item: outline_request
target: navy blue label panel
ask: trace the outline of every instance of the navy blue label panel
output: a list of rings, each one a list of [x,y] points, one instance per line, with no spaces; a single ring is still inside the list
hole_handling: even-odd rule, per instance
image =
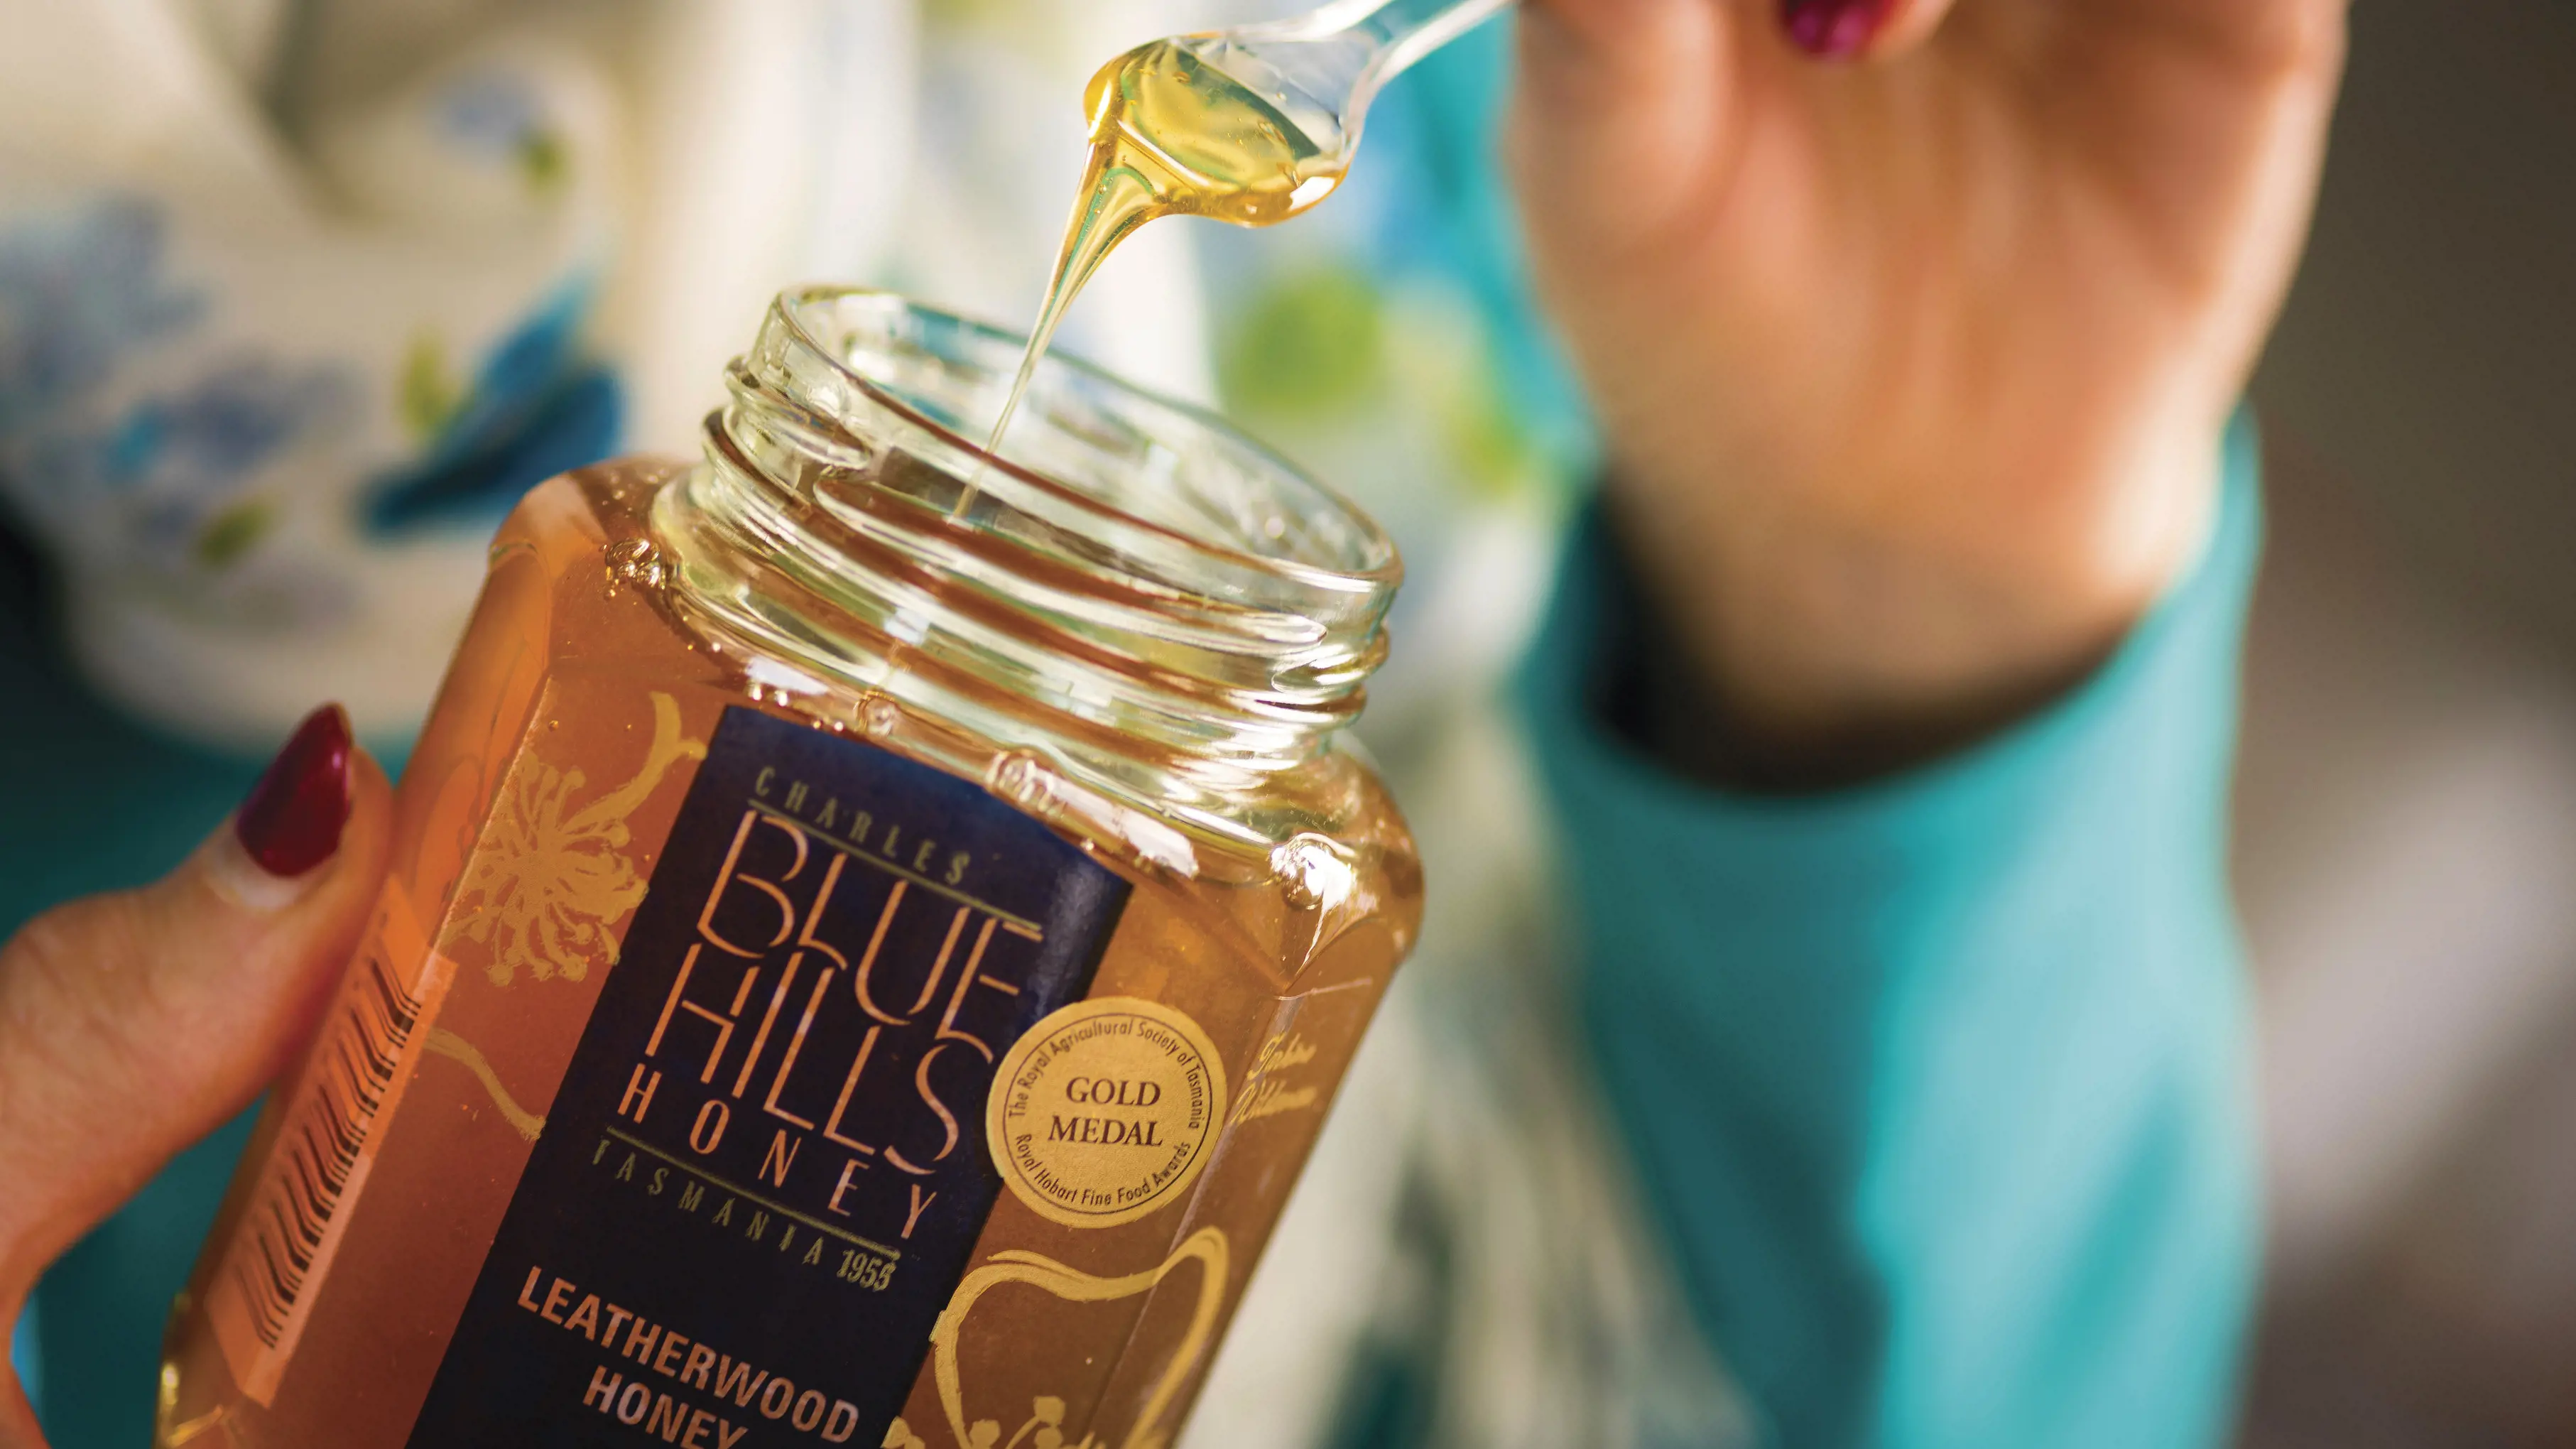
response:
[[[735,706],[717,728],[410,1437],[411,1449],[498,1445],[636,1445],[640,1434],[708,1449],[804,1444],[878,1445],[903,1403],[1000,1185],[980,1127],[996,1062],[1041,1017],[1084,996],[1129,890],[1122,879],[977,786],[877,748]]]

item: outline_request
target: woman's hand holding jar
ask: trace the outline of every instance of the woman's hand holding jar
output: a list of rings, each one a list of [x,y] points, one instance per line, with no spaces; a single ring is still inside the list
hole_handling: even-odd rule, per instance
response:
[[[149,886],[70,902],[33,920],[0,948],[0,1323],[13,1323],[43,1269],[135,1191],[173,1155],[232,1116],[268,1085],[308,1033],[334,975],[355,947],[384,871],[393,809],[385,774],[351,739],[346,715],[332,706],[308,716],[243,803],[176,871]],[[43,1442],[14,1375],[0,1387],[0,1449]]]

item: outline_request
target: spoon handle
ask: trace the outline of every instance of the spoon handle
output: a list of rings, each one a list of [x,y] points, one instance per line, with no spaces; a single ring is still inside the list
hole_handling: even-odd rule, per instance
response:
[[[1383,84],[1424,57],[1505,8],[1511,0],[1386,0],[1372,4],[1365,0],[1341,0],[1350,10],[1361,12],[1356,24],[1378,40],[1378,50],[1367,75],[1370,88]]]
[[[1334,0],[1310,12],[1274,22],[1242,26],[1221,33],[1224,40],[1266,59],[1320,101],[1340,101],[1337,109],[1346,122],[1355,121],[1379,87],[1429,54],[1508,6],[1512,0]]]

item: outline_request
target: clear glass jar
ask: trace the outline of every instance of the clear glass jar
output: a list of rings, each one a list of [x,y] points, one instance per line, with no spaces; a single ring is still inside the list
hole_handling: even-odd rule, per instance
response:
[[[1019,340],[881,294],[813,289],[780,298],[709,423],[703,463],[612,462],[540,486],[499,533],[483,599],[400,787],[395,861],[372,928],[315,1044],[274,1095],[169,1333],[157,1442],[377,1449],[512,1442],[837,1443],[896,1446],[1154,1445],[1172,1438],[1420,909],[1412,841],[1374,773],[1346,742],[1400,573],[1392,543],[1353,507],[1209,417],[1060,358],[1041,367],[1005,460],[975,448],[1018,362]]]

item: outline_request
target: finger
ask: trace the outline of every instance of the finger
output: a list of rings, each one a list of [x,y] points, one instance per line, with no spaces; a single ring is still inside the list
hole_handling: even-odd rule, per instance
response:
[[[1793,46],[1822,59],[1885,59],[1904,54],[1930,38],[1952,7],[1954,0],[1780,0],[1779,26]]]
[[[0,948],[0,1202],[0,1324],[9,1321],[43,1267],[175,1154],[236,1112],[277,1073],[356,943],[385,867],[391,796],[381,769],[351,742],[346,716],[334,705],[307,718],[236,812],[173,873],[150,886],[74,901],[38,917]]]
[[[1533,225],[1581,223],[1585,243],[1619,246],[1623,238],[1660,230],[1664,210],[1706,193],[1734,145],[1734,76],[1754,0],[1526,0],[1518,18],[1518,81],[1508,143]]]
[[[2061,41],[2108,35],[2181,43],[2213,56],[2266,70],[2296,72],[2331,65],[2340,55],[2349,0],[1971,0],[1979,11],[2009,12],[2007,30],[2023,38],[2054,33]],[[1932,38],[1958,0],[1777,0],[1781,31],[1793,45],[1819,58],[1884,60],[1904,55]]]
[[[2233,63],[2267,75],[2293,76],[2336,70],[2341,62],[2349,0],[1975,0],[2025,11],[2065,31],[2067,38],[2080,44],[2100,38],[2130,43],[2143,40],[2190,49],[2205,58]]]

